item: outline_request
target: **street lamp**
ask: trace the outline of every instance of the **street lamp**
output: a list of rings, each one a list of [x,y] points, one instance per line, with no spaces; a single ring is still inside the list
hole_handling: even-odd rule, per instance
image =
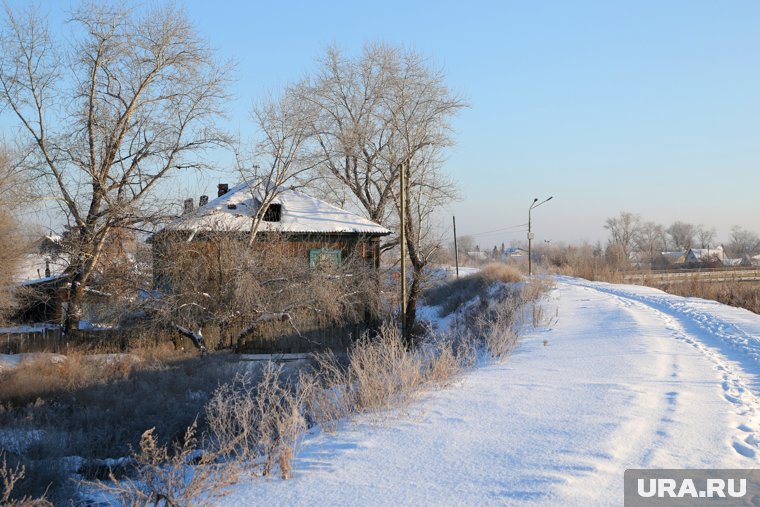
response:
[[[528,252],[529,272],[529,276],[533,275],[532,274],[532,250],[531,246],[534,235],[531,229],[531,213],[532,209],[536,208],[541,205],[547,202],[553,198],[552,196],[538,203],[538,198],[534,198],[534,199],[529,209],[528,234],[527,233],[528,243]]]

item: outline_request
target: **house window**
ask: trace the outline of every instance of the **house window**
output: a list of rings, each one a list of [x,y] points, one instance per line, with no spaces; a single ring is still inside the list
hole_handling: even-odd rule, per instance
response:
[[[267,208],[265,212],[264,211],[263,221],[270,222],[279,222],[281,219],[282,205],[278,204],[272,203]]]
[[[309,251],[309,263],[311,271],[334,271],[340,266],[341,260],[341,251],[332,249],[313,249]]]

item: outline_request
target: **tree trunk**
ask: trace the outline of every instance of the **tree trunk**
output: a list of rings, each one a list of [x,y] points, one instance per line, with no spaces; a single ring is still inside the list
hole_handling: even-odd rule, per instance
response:
[[[417,263],[413,261],[413,273],[412,282],[408,292],[406,314],[405,328],[409,334],[411,332],[416,321],[416,309],[419,298],[421,294],[423,273],[422,270],[424,265]]]
[[[78,269],[72,275],[70,285],[67,296],[67,308],[65,314],[63,328],[63,333],[68,335],[70,331],[79,330],[79,325],[83,312],[82,306],[84,297],[86,282],[82,269]]]
[[[68,307],[64,320],[63,331],[66,335],[69,331],[79,329],[79,324],[83,314],[83,304],[87,285],[103,250],[105,239],[111,229],[104,229],[97,238],[86,231],[82,233],[81,243],[83,252],[79,253],[74,263],[70,266],[71,276],[71,284],[68,293]]]

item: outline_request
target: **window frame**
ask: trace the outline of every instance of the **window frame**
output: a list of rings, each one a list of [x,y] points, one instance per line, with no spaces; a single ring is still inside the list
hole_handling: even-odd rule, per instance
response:
[[[309,249],[309,267],[311,272],[314,272],[318,270],[318,259],[323,256],[329,255],[333,255],[335,260],[334,269],[338,269],[342,263],[342,253],[340,249],[326,248]]]

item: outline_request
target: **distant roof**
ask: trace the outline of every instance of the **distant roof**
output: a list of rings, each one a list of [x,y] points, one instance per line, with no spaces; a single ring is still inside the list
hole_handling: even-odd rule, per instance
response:
[[[723,260],[724,255],[722,246],[712,248],[706,249],[698,248],[693,248],[688,251],[687,256],[690,252],[694,258],[699,259],[711,257],[716,257]]]
[[[276,197],[272,203],[282,205],[280,221],[274,222],[261,222],[260,231],[273,231],[293,233],[352,233],[376,235],[386,235],[392,233],[388,229],[363,217],[339,208],[295,190],[280,188]],[[164,230],[197,232],[206,231],[228,231],[249,232],[252,224],[251,220],[263,199],[261,190],[264,180],[240,183],[226,193],[191,212],[179,217],[167,225]]]
[[[664,251],[666,252],[661,252],[662,256],[672,262],[677,262],[679,259],[682,263],[687,252],[681,251]]]

